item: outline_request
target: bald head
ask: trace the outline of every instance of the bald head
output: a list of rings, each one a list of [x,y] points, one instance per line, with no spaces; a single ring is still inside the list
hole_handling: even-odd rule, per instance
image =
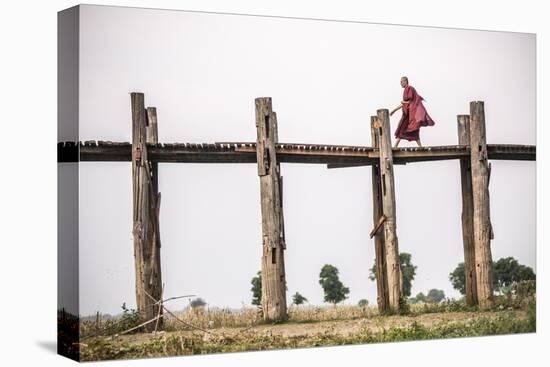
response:
[[[408,84],[408,78],[406,76],[402,76],[404,77],[401,77],[400,83],[403,88],[405,88]]]

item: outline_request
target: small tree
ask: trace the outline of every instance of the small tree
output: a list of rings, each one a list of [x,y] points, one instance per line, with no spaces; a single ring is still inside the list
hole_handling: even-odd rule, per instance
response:
[[[261,271],[258,271],[256,276],[252,278],[251,282],[252,286],[251,290],[252,294],[252,304],[260,307],[261,305],[262,292]]]
[[[193,309],[195,308],[202,307],[206,306],[206,302],[202,298],[198,297],[200,298],[196,298],[190,301],[190,305]]]
[[[349,292],[349,288],[345,287],[339,279],[339,272],[337,268],[332,265],[327,264],[322,267],[320,274],[320,278],[319,282],[323,289],[325,294],[324,299],[325,302],[333,303],[335,305],[340,302],[346,299]]]
[[[416,296],[409,299],[409,302],[414,303],[425,303],[426,301],[426,295],[423,294],[423,292],[419,292]]]
[[[493,288],[496,289],[507,288],[511,287],[513,283],[522,281],[535,280],[536,278],[535,274],[532,268],[521,264],[513,257],[500,258],[496,263],[493,263]]]
[[[298,292],[297,292],[292,296],[293,304],[297,305],[297,306],[309,301],[303,296]]]
[[[464,263],[460,262],[456,268],[449,275],[449,279],[454,289],[458,290],[461,294],[465,295],[465,272]]]
[[[426,301],[429,302],[438,303],[442,301],[445,297],[444,291],[442,290],[435,289],[431,289],[428,293],[426,297]]]
[[[361,307],[367,307],[369,303],[367,299],[361,299],[360,301],[359,299],[358,306]]]
[[[400,253],[399,255],[400,267],[402,275],[403,281],[403,297],[407,297],[411,296],[412,282],[414,279],[416,272],[417,267],[413,265],[411,261],[412,255],[408,253]],[[376,261],[370,269],[369,275],[369,279],[373,281],[376,280]]]
[[[493,287],[496,291],[502,289],[506,291],[515,283],[523,281],[535,280],[536,276],[532,268],[521,264],[513,257],[505,257],[507,258],[502,258],[492,264],[493,272]],[[450,273],[449,278],[454,288],[458,290],[461,294],[465,294],[465,276],[464,263],[461,263]]]
[[[417,267],[413,265],[411,261],[412,255],[408,253],[400,253],[399,255],[401,271],[403,280],[403,297],[408,297],[411,295],[412,283],[414,279],[416,272]]]
[[[117,332],[121,332],[125,331],[142,323],[143,318],[140,312],[135,309],[129,309],[124,301],[121,307],[123,311],[121,318],[116,324],[110,325],[112,326],[116,325],[115,329]],[[134,331],[135,332],[142,331],[144,327],[141,327]]]

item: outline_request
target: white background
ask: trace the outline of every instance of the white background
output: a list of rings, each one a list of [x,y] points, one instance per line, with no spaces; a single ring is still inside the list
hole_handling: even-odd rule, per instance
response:
[[[1,87],[3,144],[2,149],[3,167],[1,184],[3,217],[2,236],[2,307],[1,358],[11,365],[23,364],[64,365],[71,362],[55,355],[56,279],[56,29],[57,11],[76,4],[68,1],[50,1],[3,6],[1,11],[2,63]],[[545,310],[547,289],[545,268],[541,264],[549,261],[543,247],[543,195],[544,163],[543,88],[547,78],[541,70],[542,61],[548,55],[543,41],[549,35],[542,9],[534,6],[535,2],[523,1],[521,6],[510,6],[501,1],[497,5],[463,1],[451,4],[444,2],[415,2],[395,1],[365,5],[361,2],[341,1],[337,5],[318,1],[289,2],[241,1],[204,1],[132,1],[98,2],[105,4],[196,10],[333,19],[529,32],[537,33],[538,74],[537,177],[537,273],[539,281],[538,310]],[[122,362],[118,365],[237,365],[241,366],[310,363],[329,366],[339,362],[367,364],[382,364],[388,356],[393,356],[390,364],[433,365],[456,365],[488,363],[497,365],[542,365],[543,339],[548,340],[548,316],[539,311],[537,335],[492,337],[301,350],[190,357]]]

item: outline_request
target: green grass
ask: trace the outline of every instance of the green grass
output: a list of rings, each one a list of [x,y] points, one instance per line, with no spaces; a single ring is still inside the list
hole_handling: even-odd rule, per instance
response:
[[[415,322],[407,327],[391,327],[375,333],[368,329],[364,329],[352,335],[332,334],[328,332],[304,336],[260,335],[249,332],[244,332],[231,337],[222,335],[196,334],[191,336],[171,335],[153,336],[145,342],[138,344],[129,343],[126,339],[109,341],[104,338],[98,338],[85,343],[81,349],[81,358],[88,361],[96,360],[136,358],[248,351],[327,346],[420,340],[480,336],[525,333],[536,332],[536,325],[535,304],[526,306],[527,318],[521,319],[516,318],[514,314],[504,313],[495,319],[488,318],[482,315],[475,320],[464,322],[451,322],[431,327],[427,327]]]

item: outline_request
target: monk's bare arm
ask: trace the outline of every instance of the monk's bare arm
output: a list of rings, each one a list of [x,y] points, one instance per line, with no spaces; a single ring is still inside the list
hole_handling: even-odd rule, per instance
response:
[[[401,104],[398,106],[390,112],[390,116],[392,115],[398,110],[402,107],[402,104]]]

